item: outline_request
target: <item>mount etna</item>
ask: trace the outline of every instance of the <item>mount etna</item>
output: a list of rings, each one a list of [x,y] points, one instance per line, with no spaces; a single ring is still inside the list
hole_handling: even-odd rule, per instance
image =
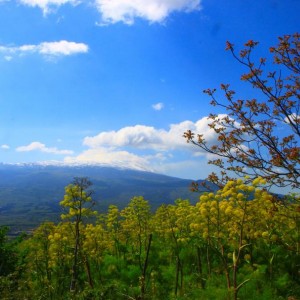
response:
[[[51,221],[58,222],[60,218],[61,209],[58,203],[63,199],[65,186],[72,182],[75,177],[87,177],[92,181],[93,199],[96,203],[96,208],[100,213],[105,212],[110,204],[116,205],[121,209],[125,207],[134,196],[143,196],[149,203],[154,211],[159,205],[173,203],[178,199],[189,199],[193,204],[198,200],[199,194],[193,193],[188,189],[193,180],[182,179],[154,173],[150,172],[121,168],[102,166],[82,165],[78,166],[56,165],[28,164],[0,164],[0,225],[10,226],[11,232],[27,231],[35,227],[46,220]]]

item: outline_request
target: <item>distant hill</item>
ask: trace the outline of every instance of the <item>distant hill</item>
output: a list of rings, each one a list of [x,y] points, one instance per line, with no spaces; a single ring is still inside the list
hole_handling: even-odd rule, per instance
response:
[[[92,188],[94,192],[93,198],[97,203],[96,209],[101,212],[105,212],[110,204],[114,204],[121,208],[125,207],[133,196],[142,196],[149,201],[152,209],[156,209],[159,205],[173,203],[177,199],[190,199],[191,202],[197,202],[199,195],[189,191],[189,186],[193,180],[182,179],[149,172],[109,167],[97,166],[61,166],[30,164],[16,165],[0,164],[0,225],[6,225],[11,227],[12,231],[25,230],[32,228],[46,220],[59,221],[61,209],[58,203],[63,199],[65,186],[72,182],[74,177],[88,177],[93,183]]]

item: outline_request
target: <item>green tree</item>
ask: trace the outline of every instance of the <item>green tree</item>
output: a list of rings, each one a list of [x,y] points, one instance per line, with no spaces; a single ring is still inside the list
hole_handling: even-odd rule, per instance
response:
[[[81,227],[84,217],[88,217],[95,214],[95,213],[92,209],[95,203],[92,199],[92,190],[90,190],[91,185],[92,185],[91,181],[84,177],[82,178],[75,178],[72,184],[68,185],[65,189],[65,194],[64,199],[59,203],[66,211],[66,213],[61,215],[61,217],[64,221],[66,219],[71,221],[74,226],[74,231],[75,241],[73,257],[72,276],[70,287],[70,291],[73,292],[76,290],[76,285],[78,280],[79,270],[78,271],[79,263],[79,257],[81,253],[82,248],[81,237]]]
[[[8,242],[7,235],[9,228],[5,226],[1,226],[0,229],[0,276],[9,274],[12,270],[14,265],[13,254],[13,252],[10,246],[10,243]]]
[[[110,236],[113,241],[113,253],[119,258],[121,254],[121,250],[122,246],[120,238],[122,234],[121,230],[120,217],[120,213],[118,207],[114,205],[110,205],[108,209],[108,211],[105,217],[105,225],[106,229]]]
[[[16,290],[17,285],[19,281],[22,270],[23,254],[19,247],[26,237],[25,233],[20,234],[19,236],[12,239],[8,237],[9,227],[5,226],[0,226],[0,299],[16,299],[10,296],[12,292]]]
[[[237,54],[233,44],[227,42],[226,50],[230,51],[235,59],[248,70],[241,76],[241,80],[250,83],[259,97],[255,98],[242,100],[235,97],[235,91],[230,88],[229,84],[220,84],[225,97],[223,102],[216,94],[216,89],[208,89],[203,92],[210,96],[212,105],[224,108],[227,112],[225,116],[210,114],[209,118],[210,122],[209,126],[216,134],[218,143],[210,144],[205,139],[205,134],[201,133],[196,134],[189,130],[184,133],[187,142],[191,142],[207,152],[219,157],[208,162],[221,168],[221,177],[213,173],[208,177],[212,181],[222,185],[231,178],[232,171],[239,176],[248,175],[252,180],[258,176],[264,177],[269,183],[280,187],[289,186],[296,188],[300,188],[300,148],[299,144],[300,138],[300,80],[299,76],[300,70],[300,35],[296,33],[292,35],[287,35],[280,37],[278,47],[271,47],[269,52],[273,55],[275,71],[267,72],[266,58],[261,58],[256,64],[253,58],[253,50],[259,44],[251,40],[246,43],[244,48]],[[280,133],[277,126],[281,127]]]
[[[152,241],[152,237],[151,218],[150,206],[147,200],[140,196],[141,197],[133,197],[130,202],[128,206],[123,209],[119,214],[124,218],[122,221],[122,229],[124,233],[127,238],[127,242],[131,243],[132,253],[132,258],[134,262],[137,257],[137,263],[139,267],[141,276],[139,277],[140,283],[140,294],[139,298],[144,300],[146,292],[146,284],[148,273],[148,266],[150,250]]]
[[[190,205],[189,201],[179,199],[175,201],[175,205],[163,205],[158,208],[154,217],[155,231],[163,242],[165,251],[169,251],[171,259],[175,262],[174,295],[176,296],[184,294],[184,262],[185,258],[183,252],[190,249],[190,242],[191,238],[190,233],[190,226],[191,220],[194,216],[194,207]]]

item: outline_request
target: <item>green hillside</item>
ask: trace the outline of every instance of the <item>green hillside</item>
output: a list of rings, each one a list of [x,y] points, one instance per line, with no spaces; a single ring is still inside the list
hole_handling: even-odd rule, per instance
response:
[[[0,167],[0,225],[5,225],[10,227],[13,232],[23,230],[27,230],[38,225],[45,220],[58,221],[61,210],[59,206],[59,201],[63,198],[65,186],[69,184],[75,177],[88,177],[93,183],[93,189],[94,193],[93,198],[96,202],[96,210],[105,212],[110,204],[114,204],[121,208],[125,207],[133,196],[142,196],[149,201],[153,210],[163,203],[173,203],[177,198],[186,199],[190,199],[192,203],[198,200],[199,195],[189,191],[189,186],[193,180],[186,180],[148,172],[107,167],[91,166],[72,167],[68,166],[15,165],[10,165],[2,164]]]

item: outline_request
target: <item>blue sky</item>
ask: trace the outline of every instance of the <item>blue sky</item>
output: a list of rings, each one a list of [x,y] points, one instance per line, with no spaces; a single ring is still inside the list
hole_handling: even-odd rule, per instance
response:
[[[240,48],[248,39],[258,40],[260,44],[255,53],[259,56],[268,56],[268,46],[276,45],[278,36],[294,33],[299,30],[300,1],[296,0],[222,0],[20,0],[0,0],[0,161],[6,163],[42,162],[87,163],[102,163],[151,170],[166,174],[190,179],[205,178],[211,170],[207,165],[207,155],[184,141],[182,135],[185,130],[190,129],[205,133],[212,142],[215,138],[207,128],[207,117],[210,112],[225,113],[209,105],[210,100],[202,91],[207,88],[218,87],[220,83],[230,83],[237,91],[240,98],[249,98],[253,90],[239,80],[243,69],[224,48],[227,39]]]

